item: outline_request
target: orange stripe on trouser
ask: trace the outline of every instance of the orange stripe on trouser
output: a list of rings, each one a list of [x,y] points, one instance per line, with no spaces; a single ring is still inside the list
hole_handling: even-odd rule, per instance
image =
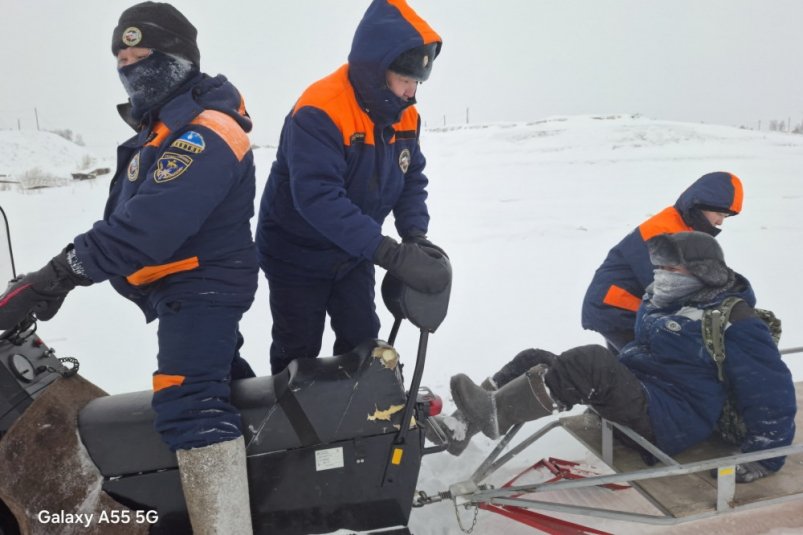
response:
[[[149,284],[174,273],[192,270],[199,267],[199,260],[197,256],[170,263],[154,266],[146,266],[126,277],[127,282],[135,286],[139,286]]]
[[[153,377],[153,391],[158,392],[164,389],[175,386],[179,386],[183,384],[186,378],[185,376],[179,375],[155,374]]]
[[[631,311],[637,311],[640,305],[642,300],[626,290],[615,285],[611,285],[603,300],[603,303],[610,306]]]

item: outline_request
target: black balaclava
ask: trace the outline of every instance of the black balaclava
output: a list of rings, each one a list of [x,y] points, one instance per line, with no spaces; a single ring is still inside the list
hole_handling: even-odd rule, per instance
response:
[[[709,210],[709,208],[704,208],[698,205],[693,207],[689,210],[687,215],[689,220],[687,222],[691,227],[697,231],[703,232],[715,238],[721,231],[721,230],[709,222],[709,221],[702,212],[704,210]],[[717,209],[712,211],[722,212],[725,210]]]
[[[152,53],[147,57],[130,65],[118,69],[122,83],[131,101],[131,117],[138,121],[151,110],[157,109],[173,95],[179,92],[183,85],[200,71],[200,53],[196,43],[197,30],[182,13],[170,4],[149,1],[137,4],[125,10],[121,15],[112,37],[112,52],[116,56],[121,49],[134,47],[151,49]]]
[[[159,107],[198,71],[198,67],[186,59],[154,50],[149,56],[133,64],[118,69],[119,76],[131,102],[131,116],[138,121],[148,112]]]

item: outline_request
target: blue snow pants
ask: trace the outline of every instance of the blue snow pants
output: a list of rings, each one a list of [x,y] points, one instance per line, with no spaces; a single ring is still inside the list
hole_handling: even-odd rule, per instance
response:
[[[295,269],[289,269],[267,273],[270,293],[270,304],[273,321],[270,360],[273,375],[279,373],[293,360],[299,358],[316,358],[320,353],[327,312],[331,319],[331,326],[336,337],[333,349],[335,355],[346,353],[365,340],[377,337],[380,325],[375,306],[375,278],[374,265],[363,261],[339,279],[325,279],[309,277]]]
[[[157,310],[159,320],[158,331],[158,368],[153,377],[154,392],[152,406],[156,414],[153,426],[172,451],[201,447],[238,438],[241,434],[239,411],[230,404],[230,380],[254,376],[252,369],[238,353],[243,340],[238,330],[239,321],[248,307],[174,301],[160,304]]]

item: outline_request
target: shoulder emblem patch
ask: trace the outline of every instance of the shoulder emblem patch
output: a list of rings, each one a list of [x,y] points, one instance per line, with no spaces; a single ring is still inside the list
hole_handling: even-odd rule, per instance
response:
[[[186,171],[191,164],[193,160],[188,156],[170,152],[164,152],[157,162],[153,177],[156,183],[162,183],[170,181],[178,177]]]
[[[188,152],[195,154],[201,153],[205,148],[205,142],[201,134],[195,131],[188,131],[179,138],[174,141],[170,146]]]
[[[137,180],[139,175],[140,165],[140,152],[137,152],[134,156],[129,163],[127,170],[127,177],[129,181],[133,182]]]
[[[411,162],[411,153],[409,149],[405,148],[401,152],[399,156],[399,166],[402,172],[406,173],[408,169]]]

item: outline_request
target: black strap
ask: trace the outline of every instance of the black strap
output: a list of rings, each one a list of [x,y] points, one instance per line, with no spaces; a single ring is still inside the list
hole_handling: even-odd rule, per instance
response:
[[[317,444],[321,442],[313,426],[293,392],[289,387],[289,373],[282,373],[275,376],[274,383],[274,390],[276,393],[278,403],[284,412],[300,441],[302,446]]]

